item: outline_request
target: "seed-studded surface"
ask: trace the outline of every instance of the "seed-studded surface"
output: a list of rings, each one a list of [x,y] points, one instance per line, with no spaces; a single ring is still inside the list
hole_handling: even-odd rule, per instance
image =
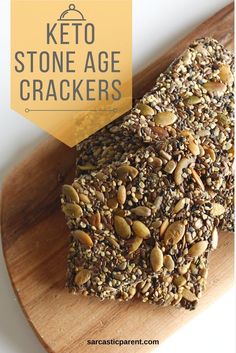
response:
[[[100,170],[85,174],[76,179],[71,188],[76,191],[80,199],[78,203],[83,213],[80,218],[68,217],[68,225],[71,231],[71,246],[68,261],[68,286],[73,293],[81,289],[84,295],[96,295],[102,299],[109,298],[125,300],[131,299],[135,294],[143,300],[160,305],[172,305],[181,306],[192,310],[201,296],[206,284],[208,251],[217,247],[217,232],[218,218],[211,215],[216,204],[212,204],[208,193],[196,182],[194,174],[196,157],[189,151],[187,138],[181,136],[140,149],[136,154],[124,155],[120,161],[104,167]],[[166,171],[166,167],[171,160],[176,166],[172,171]],[[188,161],[184,168],[178,168],[185,157]],[[87,202],[83,202],[80,195],[87,195]],[[68,206],[71,201],[70,196],[64,200]],[[162,162],[161,167],[155,163],[159,158]],[[84,236],[78,235],[78,231]]]
[[[206,285],[208,259],[209,252],[217,247],[218,239],[217,227],[233,230],[233,176],[232,172],[233,152],[233,56],[216,41],[211,39],[201,39],[192,44],[180,58],[176,60],[166,72],[159,77],[154,88],[141,99],[128,115],[112,123],[80,144],[78,148],[77,175],[72,186],[64,185],[62,199],[62,209],[66,216],[71,235],[71,245],[68,260],[68,287],[73,292],[81,291],[86,295],[95,295],[103,299],[107,298],[127,300],[136,295],[143,300],[160,305],[173,305],[193,310]]]
[[[124,151],[132,153],[144,144],[154,143],[157,139],[164,139],[175,135],[177,130],[189,135],[189,149],[197,156],[196,165],[205,186],[212,198],[225,207],[226,211],[220,226],[224,229],[233,230],[233,177],[232,173],[234,121],[233,73],[233,55],[215,40],[211,39],[200,39],[192,44],[179,59],[177,59],[165,73],[161,74],[151,92],[147,93],[143,98],[132,110],[130,114],[114,122],[82,143],[78,147],[78,170],[96,168],[115,160],[119,160]]]

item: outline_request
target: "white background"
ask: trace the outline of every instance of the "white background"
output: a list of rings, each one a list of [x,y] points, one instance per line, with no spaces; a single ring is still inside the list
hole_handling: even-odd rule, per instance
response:
[[[147,65],[197,25],[221,8],[230,2],[227,0],[133,0],[133,61],[134,73]],[[31,123],[14,112],[10,110],[10,88],[9,51],[10,23],[9,18],[10,0],[0,0],[0,15],[1,19],[0,42],[0,151],[0,181],[2,181],[12,167],[27,154],[47,135]],[[231,353],[235,352],[234,339],[235,324],[234,319],[234,293],[232,289],[220,299],[216,301],[203,313],[197,316],[186,326],[178,331],[155,350],[161,353],[199,353],[197,352]],[[0,353],[45,353],[26,320],[16,300],[8,278],[2,254],[0,248]],[[158,331],[155,337],[158,338]]]

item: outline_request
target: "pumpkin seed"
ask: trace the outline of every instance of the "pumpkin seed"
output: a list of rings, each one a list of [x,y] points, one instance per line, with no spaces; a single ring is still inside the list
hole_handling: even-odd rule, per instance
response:
[[[171,244],[175,245],[176,244],[181,240],[185,233],[185,222],[181,220],[182,221],[176,221],[168,226],[168,227],[165,232],[164,237],[164,241],[166,245]]]
[[[139,103],[137,106],[137,109],[139,109],[142,115],[146,116],[151,115],[151,116],[154,115],[155,111],[148,105],[143,103]]]
[[[173,259],[172,259],[171,255],[165,255],[163,260],[164,264],[164,265],[168,270],[168,271],[172,272],[174,270],[175,264]]]
[[[203,84],[203,88],[204,88],[209,92],[214,93],[220,96],[221,96],[225,93],[226,89],[226,88],[225,84],[221,82],[210,81]]]
[[[136,168],[129,165],[124,165],[120,166],[117,170],[117,174],[119,178],[124,178],[128,176],[130,176],[133,180],[138,174],[138,170]]]
[[[89,234],[81,230],[75,230],[77,231],[73,231],[72,234],[75,238],[79,240],[82,244],[88,247],[92,247],[93,246],[93,242]]]
[[[189,165],[195,161],[193,158],[189,158],[183,157],[178,163],[176,168],[174,172],[174,178],[176,185],[181,185],[184,180],[183,176],[182,175],[184,169],[188,168]]]
[[[89,281],[89,280],[91,277],[91,271],[87,269],[83,269],[81,270],[76,274],[75,279],[75,284],[79,286],[84,284]]]
[[[191,302],[198,300],[198,299],[194,293],[193,293],[188,289],[184,288],[181,294],[182,294],[182,297]]]
[[[129,250],[129,254],[133,253],[134,252],[139,248],[143,241],[143,238],[137,237],[137,235],[134,239],[134,240],[131,245]]]
[[[132,229],[136,236],[140,237],[141,238],[146,239],[150,237],[150,233],[149,229],[145,226],[145,224],[139,221],[134,221],[132,225]]]
[[[151,209],[147,207],[143,206],[139,206],[130,210],[132,211],[131,212],[138,216],[145,217],[149,217],[151,214]]]
[[[181,275],[180,276],[176,276],[173,281],[176,286],[181,287],[179,286],[183,286],[185,285],[187,281],[185,277]]]
[[[154,272],[157,272],[162,268],[163,264],[163,254],[161,250],[161,249],[156,246],[152,249],[150,256],[150,260],[152,268]]]
[[[215,217],[223,215],[225,213],[225,209],[224,206],[219,203],[213,203],[212,206],[212,208],[210,212],[211,216]]]
[[[232,73],[231,70],[230,66],[226,64],[227,65],[222,65],[220,68],[219,72],[219,76],[222,82],[226,84],[231,86],[233,84],[234,78]]]
[[[67,201],[72,202],[80,203],[79,202],[79,197],[75,189],[70,185],[69,185],[66,184],[62,186],[62,192],[65,197]]]
[[[76,204],[68,203],[62,205],[62,210],[66,216],[73,218],[78,218],[82,216],[83,212],[80,206]]]
[[[191,257],[198,257],[202,255],[206,250],[208,246],[208,241],[200,241],[191,246],[191,249],[190,247],[188,255]]]
[[[126,199],[126,189],[124,185],[120,185],[118,189],[117,196],[117,200],[119,204],[123,205],[125,203]]]
[[[174,123],[177,119],[177,116],[172,112],[160,112],[155,115],[154,120],[155,124],[158,125],[166,126],[174,124]]]
[[[114,219],[114,225],[116,233],[122,238],[124,239],[128,239],[131,235],[131,229],[129,225],[123,217],[119,216],[115,216]]]
[[[186,105],[195,105],[200,103],[201,101],[201,97],[196,96],[192,95],[194,96],[191,96],[185,99],[184,101]]]

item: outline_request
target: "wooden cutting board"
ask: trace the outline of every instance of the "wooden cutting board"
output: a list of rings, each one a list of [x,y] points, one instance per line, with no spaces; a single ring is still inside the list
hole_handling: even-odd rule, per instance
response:
[[[178,328],[196,315],[229,288],[233,282],[233,236],[229,233],[221,233],[219,248],[211,257],[210,266],[210,276],[207,290],[195,312],[190,312],[173,308],[159,308],[154,305],[139,302],[135,300],[127,303],[119,303],[111,301],[101,302],[97,299],[70,295],[64,287],[65,280],[66,258],[68,242],[64,217],[60,211],[59,197],[61,185],[72,180],[74,171],[75,151],[52,138],[42,144],[23,162],[13,170],[6,180],[2,190],[1,213],[1,227],[3,248],[7,266],[14,289],[25,314],[45,348],[50,352],[58,353],[99,352],[107,352],[118,351],[118,346],[90,346],[86,344],[87,339],[157,339],[161,342]],[[191,41],[202,36],[213,36],[231,49],[233,44],[233,4],[230,4],[195,30],[162,57],[141,73],[134,80],[134,93],[136,97],[140,96],[153,85],[155,79],[170,63],[177,56],[184,50]],[[122,346],[122,352],[148,352],[154,350],[155,346],[148,345],[144,346]]]

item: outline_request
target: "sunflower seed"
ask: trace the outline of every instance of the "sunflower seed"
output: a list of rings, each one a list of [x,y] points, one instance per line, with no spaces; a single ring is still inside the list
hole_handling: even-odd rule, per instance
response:
[[[202,241],[198,242],[193,245],[192,246],[189,250],[188,255],[191,257],[198,257],[202,255],[206,250],[208,246],[208,241]]]
[[[167,219],[165,219],[162,223],[160,227],[160,236],[164,236],[163,235],[165,232],[169,224],[169,220]]]
[[[177,214],[179,212],[185,207],[186,199],[184,198],[182,199],[180,199],[176,204],[173,210],[173,212]]]
[[[128,239],[131,235],[131,229],[129,225],[124,218],[119,216],[115,216],[114,219],[114,225],[116,233],[122,238],[124,239]]]
[[[119,243],[113,238],[111,237],[107,237],[107,239],[111,245],[115,246],[114,247],[119,249],[120,247]]]
[[[165,255],[164,258],[163,263],[164,261],[164,265],[168,270],[168,271],[172,272],[174,270],[175,264],[171,256],[172,255]]]
[[[129,250],[129,254],[133,253],[134,252],[139,248],[143,241],[143,238],[141,238],[137,236],[134,239],[134,240],[131,245]]]
[[[177,221],[169,225],[164,234],[164,241],[166,245],[171,244],[175,245],[176,244],[181,240],[185,233],[185,222],[183,221]]]
[[[124,185],[120,185],[118,189],[117,196],[117,200],[119,204],[123,205],[125,203],[126,199],[126,189]]]
[[[143,206],[139,206],[130,210],[132,211],[131,212],[138,216],[145,217],[149,217],[151,214],[151,209],[147,207]]]
[[[149,229],[145,226],[145,224],[139,221],[134,221],[132,225],[132,229],[136,236],[140,237],[141,238],[146,239],[150,237],[150,233]]]
[[[163,254],[161,250],[161,249],[156,246],[152,249],[150,256],[150,260],[152,268],[154,272],[157,272],[162,268],[163,264]]]
[[[215,227],[212,233],[212,242],[211,240],[212,249],[216,250],[215,249],[217,248],[218,244],[218,231],[216,227]]]

